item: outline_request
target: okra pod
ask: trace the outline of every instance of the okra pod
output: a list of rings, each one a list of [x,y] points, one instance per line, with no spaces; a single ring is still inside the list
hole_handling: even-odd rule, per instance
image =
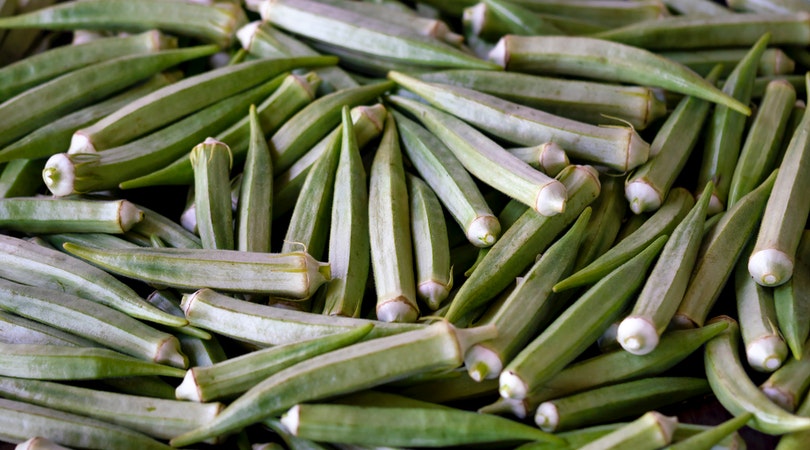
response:
[[[810,386],[810,365],[807,358],[801,359],[790,358],[779,368],[774,371],[759,387],[766,396],[784,409],[789,412],[794,412],[799,405],[802,399],[807,393]]]
[[[311,358],[274,374],[252,388],[231,403],[212,421],[202,427],[174,438],[169,443],[174,446],[188,445],[210,437],[238,430],[250,424],[281,413],[299,403],[370,388],[415,374],[456,368],[463,364],[463,355],[468,347],[478,341],[492,337],[497,332],[491,327],[482,327],[458,329],[447,322],[438,322],[421,329],[358,343]]]
[[[565,210],[567,196],[565,188],[560,182],[533,168],[509,153],[502,147],[479,131],[455,116],[430,106],[399,96],[389,96],[388,100],[395,105],[413,114],[451,150],[465,168],[477,178],[509,196],[523,202],[542,215],[549,216],[557,215]],[[401,83],[401,77],[393,75],[394,79]]]
[[[0,342],[7,344],[36,344],[60,346],[87,347],[100,347],[102,346],[89,340],[41,323],[12,314],[0,311]]]
[[[0,198],[21,197],[33,196],[39,192],[43,184],[41,180],[41,172],[44,166],[44,160],[20,159],[10,161],[2,166],[2,173],[0,173]]]
[[[197,227],[204,249],[234,250],[234,236],[232,212],[231,187],[229,178],[232,162],[232,157],[229,147],[225,144],[212,138],[208,138],[193,148],[190,157],[195,176],[194,190],[195,194],[194,201]]]
[[[434,191],[442,203],[464,232],[469,242],[478,247],[488,247],[495,243],[501,232],[501,226],[471,176],[461,165],[450,149],[446,146],[433,134],[417,123],[398,112],[393,111],[402,143],[401,148],[424,180]]]
[[[592,215],[584,231],[581,245],[572,271],[576,271],[587,265],[610,249],[615,242],[627,208],[627,203],[624,198],[623,191],[623,181],[620,177],[604,176],[600,178],[601,186],[601,193],[590,206],[593,210]]]
[[[142,220],[143,212],[130,202],[125,200],[107,200],[67,199],[40,197],[15,197],[0,199],[0,228],[31,233],[92,232],[118,234],[126,232],[136,223]]]
[[[264,175],[272,173],[272,162],[268,145],[254,104],[249,108],[250,130],[250,142],[243,171],[243,175],[238,204],[237,227],[237,249],[243,251],[269,252],[272,216],[273,179]]]
[[[778,450],[798,450],[803,448],[807,443],[810,436],[810,431],[805,430],[795,432],[787,433],[780,438],[776,448]],[[807,400],[809,396],[806,395],[802,401],[796,412],[796,414],[806,417],[810,416],[810,402]]]
[[[744,413],[681,440],[674,439],[675,442],[664,450],[697,450],[715,448],[715,445],[720,443],[732,435],[739,429],[743,427],[752,417],[752,413]]]
[[[722,65],[720,77],[727,78],[736,66],[745,56],[748,50],[743,48],[715,49],[684,51],[672,51],[659,53],[667,58],[685,65],[696,72],[705,76],[717,65]],[[773,47],[768,47],[762,54],[757,65],[757,76],[788,75],[794,74],[795,62],[783,50]]]
[[[537,169],[550,176],[555,176],[566,167],[571,164],[564,149],[558,144],[554,142],[549,142],[542,144],[529,147],[509,148],[506,150],[520,159]]]
[[[493,0],[486,0],[464,9],[462,16],[462,23],[465,30],[486,40],[496,40],[506,34],[531,35],[563,35],[567,33],[560,29],[551,21],[546,20],[540,15],[518,4]]]
[[[581,447],[580,450],[617,450],[627,448],[631,448],[639,450],[651,450],[663,447],[670,443],[678,422],[677,417],[666,416],[654,411],[650,411],[633,421]]]
[[[805,343],[810,335],[810,325],[806,319],[810,313],[810,261],[810,231],[804,231],[797,250],[794,274],[787,282],[773,289],[774,304],[778,326],[794,358],[801,359],[806,349]]]
[[[340,147],[334,178],[334,195],[332,199],[328,257],[333,277],[325,288],[323,314],[353,317],[360,317],[363,299],[370,266],[374,261],[372,257],[374,238],[371,217],[375,217],[375,209],[384,206],[379,204],[371,205],[375,195],[385,195],[374,190],[383,188],[375,178],[377,169],[372,162],[370,188],[366,189],[366,176],[361,160],[359,147],[352,123],[349,107],[345,106],[342,111],[342,125]],[[390,137],[384,133],[377,155],[386,151],[383,142],[392,145],[384,140]],[[374,281],[378,287],[386,286],[384,275]],[[385,127],[394,126],[388,120]],[[387,255],[395,259],[398,255]]]
[[[315,260],[305,252],[276,253],[243,252],[231,250],[191,249],[169,248],[139,248],[106,250],[80,246],[67,243],[63,247],[69,252],[100,265],[117,274],[152,283],[187,289],[197,289],[202,286],[234,292],[269,294],[303,299],[309,297],[325,282],[329,280],[329,265]],[[241,275],[235,279],[231,271],[236,271]]]
[[[143,211],[144,215],[142,220],[132,226],[131,231],[143,236],[157,236],[165,243],[172,247],[185,248],[201,248],[201,242],[199,237],[189,232],[176,222],[169,218],[140,204],[136,204],[137,208]]]

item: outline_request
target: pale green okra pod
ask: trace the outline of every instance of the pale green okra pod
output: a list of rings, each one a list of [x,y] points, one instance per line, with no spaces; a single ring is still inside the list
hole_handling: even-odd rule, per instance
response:
[[[0,198],[0,229],[20,231],[30,233],[57,233],[76,232],[121,234],[129,230],[144,217],[144,213],[128,200],[97,200],[77,198],[29,197]]]
[[[269,252],[272,216],[273,179],[265,175],[272,172],[272,162],[269,148],[254,104],[249,107],[250,138],[239,195],[237,211],[237,226],[236,241],[237,249],[243,251]]]
[[[581,447],[580,450],[618,450],[628,448],[639,450],[653,450],[664,446],[670,443],[678,422],[677,417],[665,416],[655,411],[651,411],[646,413],[639,418]]]
[[[232,162],[232,157],[229,147],[225,144],[212,138],[208,138],[192,149],[190,159],[194,172],[194,201],[197,229],[204,249],[234,250],[234,236],[232,212],[231,187],[229,178]]]

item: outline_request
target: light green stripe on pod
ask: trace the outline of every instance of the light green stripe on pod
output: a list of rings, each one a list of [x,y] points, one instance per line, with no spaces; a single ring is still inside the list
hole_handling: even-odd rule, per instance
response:
[[[570,166],[556,177],[565,185],[569,193],[568,203],[565,213],[549,217],[538,214],[532,210],[528,210],[508,229],[504,235],[487,253],[451,301],[449,309],[445,315],[445,319],[452,322],[459,320],[469,313],[487,304],[512,282],[535,261],[537,255],[545,250],[564,229],[577,218],[582,211],[599,195],[600,185],[597,172],[591,166]]]
[[[2,166],[2,171],[0,174],[0,198],[21,197],[32,196],[38,193],[43,185],[41,176],[41,172],[44,167],[44,161],[41,159],[18,159],[10,161]]]
[[[490,59],[497,61],[506,69],[516,71],[579,76],[588,78],[658,87],[687,95],[691,95],[725,105],[746,115],[751,113],[750,108],[724,93],[691,70],[680,64],[666,59],[646,50],[628,45],[590,37],[523,36],[507,36],[502,38],[490,54]],[[605,61],[605,54],[611,54],[609,61]]]
[[[6,145],[67,113],[95,102],[154,74],[185,61],[211,55],[216,51],[216,46],[199,46],[173,50],[166,50],[153,53],[124,56],[98,63],[78,69],[27,90],[7,100],[0,104],[0,118],[2,123],[0,145]]]
[[[534,419],[536,424],[545,431],[552,432],[575,429],[608,421],[614,418],[631,416],[670,405],[710,392],[709,384],[702,378],[678,377],[648,377],[642,379],[615,384],[544,402],[538,406]]]
[[[317,56],[319,57],[290,57],[250,61],[207,71],[167,86],[128,104],[90,126],[74,133],[68,153],[91,152],[104,150],[121,145],[173,122],[189,114],[253,87],[262,84],[279,75],[295,68],[336,64],[334,57]]]
[[[678,176],[686,164],[701,134],[702,126],[710,110],[709,102],[687,95],[678,104],[659,129],[650,147],[651,159],[631,173],[625,183],[625,194],[631,210],[636,214],[657,210],[664,201]],[[714,70],[707,76],[707,80],[713,83],[717,81],[720,67],[716,66]]]
[[[117,234],[123,233],[131,229],[134,224],[142,220],[144,213],[128,200],[97,200],[77,198],[13,197],[0,200],[0,228],[33,233],[95,232]]]
[[[255,105],[251,105],[249,110],[250,126],[250,141],[243,171],[243,175],[238,204],[237,225],[237,249],[244,251],[269,252],[272,216],[273,179],[266,175],[272,173],[272,161],[266,139],[260,123]]]
[[[176,389],[176,398],[198,402],[207,402],[219,399],[231,399],[238,396],[274,373],[315,356],[355,343],[367,335],[375,327],[371,322],[367,323],[335,333],[275,346],[247,353],[207,367],[193,367],[187,371],[182,383]]]
[[[313,100],[315,94],[315,90],[319,80],[313,76],[300,76],[291,74],[287,76],[279,87],[268,97],[257,106],[262,128],[267,134],[271,133],[279,127],[291,116]],[[188,153],[170,164],[151,173],[121,183],[120,188],[127,189],[157,185],[193,184],[193,172]],[[216,138],[228,144],[232,151],[235,163],[241,161],[245,158],[248,147],[249,135],[249,124],[246,116],[217,135]]]
[[[697,261],[684,296],[673,319],[673,325],[678,328],[689,328],[703,325],[711,308],[719,296],[722,288],[730,276],[736,262],[742,253],[752,233],[762,217],[764,209],[778,171],[774,171],[761,185],[745,196],[731,208],[725,212],[718,222],[702,240]]]
[[[799,359],[805,356],[806,342],[810,333],[810,324],[808,320],[810,316],[810,231],[805,230],[802,235],[797,251],[794,274],[787,282],[773,289],[773,295],[777,321],[779,329],[788,345],[794,358]]]
[[[707,17],[685,16],[681,17],[673,16],[651,23],[639,23],[595,34],[591,37],[623,43],[627,45],[656,50],[671,49],[738,47],[750,47],[765,33],[771,33],[771,45],[807,45],[810,41],[810,26],[807,13],[799,12],[793,14],[726,14]]]
[[[371,57],[379,57],[416,66],[449,68],[456,67],[491,69],[498,67],[459,50],[437,39],[420,35],[407,28],[375,19],[366,15],[341,9],[330,5],[307,0],[276,0],[262,3],[260,13],[263,19],[278,27],[320,42],[328,43],[337,47],[360,52]]]
[[[179,342],[174,336],[150,327],[123,313],[77,296],[50,289],[29,286],[3,280],[0,283],[0,290],[3,294],[0,306],[5,310],[93,341],[126,354],[149,361],[181,368],[187,367],[188,360],[180,351]]]
[[[593,210],[591,218],[583,233],[582,242],[574,266],[574,271],[579,270],[606,252],[614,245],[627,209],[627,203],[624,198],[623,191],[623,182],[622,177],[600,176],[601,188],[600,194],[590,206]]]
[[[442,203],[464,232],[469,242],[478,247],[489,247],[500,237],[501,227],[475,182],[453,154],[437,137],[414,121],[395,111],[393,112],[402,142],[401,148],[422,178],[433,190]]]
[[[716,49],[660,52],[662,56],[680,63],[700,74],[705,76],[717,65],[723,65],[719,77],[724,78],[728,77],[733,69],[745,56],[749,51],[744,48],[720,48]],[[770,47],[763,52],[757,65],[757,72],[758,76],[779,75],[792,75],[795,68],[795,63],[782,49]]]
[[[45,381],[0,377],[0,392],[5,398],[93,418],[133,430],[158,439],[167,439],[197,427],[214,418],[224,406],[218,403],[203,403],[182,402],[177,400],[157,399],[141,396],[113,393],[95,389],[79,387]]]
[[[410,208],[411,241],[414,247],[413,251],[415,271],[416,295],[432,310],[437,310],[450,294],[453,284],[448,236],[447,229],[441,204],[432,189],[423,181],[417,177],[408,174],[407,179]]]
[[[0,343],[9,344],[29,344],[63,346],[80,347],[101,347],[101,346],[89,340],[40,323],[36,321],[26,319],[17,315],[0,311]]]
[[[629,315],[623,319],[617,330],[617,340],[625,350],[635,354],[649,353],[657,346],[659,338],[669,325],[686,291],[697,257],[703,234],[703,228],[711,196],[709,189],[714,185],[709,181],[707,188],[688,213],[673,230],[643,287]]]
[[[567,198],[565,187],[558,181],[533,168],[513,155],[482,133],[457,117],[431,106],[399,96],[391,96],[387,99],[398,107],[402,108],[414,115],[449,148],[467,170],[477,178],[501,192],[524,203],[542,215],[552,216],[564,212]]]
[[[731,179],[729,190],[728,205],[732,205],[762,182],[765,178],[775,167],[780,148],[797,94],[795,88],[787,81],[778,79],[768,83],[754,119],[748,131]]]
[[[665,450],[709,450],[735,434],[737,430],[743,427],[753,416],[749,413],[745,413],[734,417],[700,432],[681,440],[677,440],[671,445],[665,448]]]
[[[628,86],[581,80],[573,80],[501,71],[466,70],[459,69],[431,72],[419,75],[419,79],[427,82],[448,84],[484,92],[517,103],[522,104],[560,116],[592,124],[603,124],[611,118],[618,118],[629,123],[637,130],[643,129],[666,114],[666,104],[661,92],[653,88],[637,86]]]
[[[792,412],[796,411],[802,399],[807,395],[810,384],[810,359],[806,358],[798,360],[794,358],[789,358],[784,365],[773,372],[759,387],[767,397],[787,411]]]
[[[581,447],[580,450],[617,450],[631,448],[638,450],[652,450],[660,448],[670,443],[678,422],[677,417],[666,416],[654,411],[647,412],[639,418]]]
[[[467,88],[444,84],[424,82],[397,72],[390,72],[387,77],[423,98],[435,107],[505,140],[521,145],[536,145],[546,142],[554,142],[560,145],[571,157],[599,165],[603,165],[620,172],[625,172],[645,162],[649,154],[649,146],[631,127],[599,127],[557,116]],[[422,113],[420,119],[425,120],[426,113]],[[444,141],[440,132],[433,130]]]
[[[748,272],[746,258],[740,258],[735,265],[733,276],[738,320],[747,361],[749,366],[758,371],[765,372],[772,372],[781,366],[788,354],[789,350],[777,324],[777,316],[774,303],[773,289],[761,286],[755,282]],[[742,254],[749,254],[753,246],[753,242],[749,242]]]
[[[810,114],[805,113],[800,123],[792,136],[781,162],[780,168],[765,208],[756,241],[755,247],[749,259],[748,265],[750,274],[759,283],[766,286],[777,286],[789,280],[794,270],[794,260],[810,208],[810,204],[803,197],[810,189]],[[810,85],[810,74],[805,78]]]
[[[664,245],[667,236],[661,236],[648,246],[640,253],[613,271],[584,293],[552,322],[548,327],[519,353],[504,369],[499,378],[499,391],[502,397],[519,399],[526,398],[530,392],[541,386],[577,357],[589,346],[594,343],[607,326],[616,319],[629,304],[633,295],[641,286],[646,278],[647,270]]]
[[[148,282],[185,289],[196,289],[202,286],[234,292],[268,294],[301,299],[311,296],[317,288],[329,279],[329,265],[315,260],[305,252],[273,253],[244,252],[232,250],[164,248],[140,248],[107,250],[84,247],[67,243],[63,245],[68,252],[100,265],[115,273]],[[239,273],[239,277],[234,278],[232,273]]]
[[[287,411],[281,418],[281,423],[295,435],[317,441],[327,441],[348,444],[379,446],[428,446],[432,447],[504,442],[529,441],[562,442],[557,437],[531,426],[498,416],[478,413],[452,408],[359,406],[330,404],[298,404]]]
[[[116,448],[122,450],[170,450],[170,447],[143,434],[102,421],[74,414],[11,400],[0,399],[0,439],[10,442],[22,442],[33,436],[46,436],[55,442],[71,447],[94,449]]]
[[[374,208],[371,204],[376,189],[383,188],[374,180],[375,168],[372,164],[370,187],[366,188],[366,178],[350,113],[349,107],[345,106],[342,111],[342,121],[340,146],[334,178],[329,237],[328,258],[332,272],[332,278],[325,289],[323,314],[356,317],[360,316],[365,289],[371,263],[371,219],[374,215]],[[376,286],[386,286],[384,276],[374,280]],[[382,141],[377,154],[385,151]],[[397,255],[385,254],[395,259]],[[394,125],[387,122],[386,127]],[[376,195],[384,195],[380,191]]]
[[[704,355],[706,375],[713,392],[724,407],[735,416],[749,411],[754,417],[746,424],[756,430],[770,434],[780,434],[810,429],[810,418],[797,416],[784,410],[761,392],[747,375],[738,355],[739,329],[737,322],[725,315],[713,320],[723,320],[729,322],[729,327],[706,344]]]
[[[186,370],[128,356],[112,350],[101,348],[73,347],[50,345],[24,344],[0,344],[0,375],[18,378],[53,380],[80,380],[145,375],[156,375],[182,378]]]
[[[642,222],[641,226],[630,234],[620,240],[609,250],[589,264],[555,285],[554,290],[558,292],[568,289],[594,283],[631,258],[658,237],[670,234],[677,225],[694,205],[694,200],[691,193],[682,188],[676,188],[671,190],[662,207],[651,216]]]
[[[80,260],[58,251],[42,247],[24,240],[8,236],[0,236],[0,276],[12,281],[64,291],[114,308],[140,319],[172,326],[184,326],[188,321],[164,312],[150,305],[128,286],[106,272]]]
[[[367,389],[418,374],[455,369],[463,364],[463,355],[468,346],[478,341],[493,337],[496,332],[493,327],[457,328],[446,322],[438,322],[421,329],[358,343],[311,358],[274,374],[252,388],[229,405],[213,421],[198,429],[172,439],[171,445],[180,447],[194,443],[210,437],[241,429],[246,426],[282,412],[299,403]]]
[[[207,289],[202,289],[192,294],[185,295],[181,304],[184,312],[192,325],[242,341],[262,346],[282,345],[342,332],[372,323],[376,326],[369,334],[369,339],[385,336],[424,327],[426,325],[418,324],[386,323],[364,319],[337,316],[331,317],[324,315],[258,304],[241,300]]]
[[[584,233],[591,216],[591,209],[587,206],[569,230],[545,251],[535,264],[530,268],[524,276],[518,279],[517,284],[502,303],[492,306],[476,324],[494,324],[500,332],[497,337],[472,346],[465,355],[465,364],[471,377],[476,380],[497,378],[504,366],[512,360],[531,340],[544,325],[551,321],[553,317],[564,304],[564,299],[553,298],[552,286],[561,277],[572,270]]]
[[[42,53],[31,56],[6,66],[0,70],[0,77],[5,81],[0,89],[0,99],[5,100],[41,83],[73,70],[106,60],[132,54],[153,52],[177,47],[176,40],[157,31],[153,30],[130,36],[105,38],[83,44],[54,47]]]
[[[738,112],[722,105],[717,105],[708,124],[697,181],[697,190],[702,191],[709,181],[713,181],[714,189],[713,197],[709,211],[712,215],[726,208],[731,181],[739,155],[747,118]],[[736,66],[723,85],[723,92],[745,104],[751,101],[751,92],[756,73],[756,66],[770,40],[770,34],[764,34]]]
[[[419,317],[419,308],[416,301],[416,290],[413,263],[413,248],[411,240],[409,201],[398,134],[393,116],[388,115],[380,142],[371,165],[369,177],[368,217],[369,225],[368,230],[371,254],[371,264],[376,294],[376,315],[378,319],[387,322],[413,322]]]
[[[212,138],[208,138],[193,148],[190,156],[195,178],[194,189],[195,193],[194,202],[195,206],[197,227],[204,249],[234,250],[234,236],[232,212],[231,189],[229,177],[232,161],[232,157],[229,147],[225,144]]]
[[[224,48],[230,45],[235,30],[247,21],[241,6],[232,2],[222,2],[205,5],[192,2],[149,0],[134,2],[123,0],[83,0],[63,3],[26,14],[0,19],[0,28],[36,28],[52,30],[78,30],[82,29],[121,30],[146,30],[154,28],[185,36],[200,38]]]

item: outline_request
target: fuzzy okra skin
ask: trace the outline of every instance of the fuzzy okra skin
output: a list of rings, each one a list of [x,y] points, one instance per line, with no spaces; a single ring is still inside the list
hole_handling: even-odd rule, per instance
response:
[[[92,232],[118,234],[128,231],[143,218],[143,212],[132,203],[126,200],[96,200],[76,198],[72,199],[41,197],[13,197],[0,200],[0,229],[37,233]]]
[[[417,374],[456,368],[462,364],[464,351],[475,342],[494,336],[497,332],[493,327],[482,327],[458,329],[445,321],[441,321],[421,329],[359,343],[311,358],[274,374],[252,388],[234,401],[219,414],[215,420],[198,429],[174,438],[169,442],[174,446],[189,445],[210,437],[232,432],[254,423],[281,413],[298,403],[356,391],[376,386]]]

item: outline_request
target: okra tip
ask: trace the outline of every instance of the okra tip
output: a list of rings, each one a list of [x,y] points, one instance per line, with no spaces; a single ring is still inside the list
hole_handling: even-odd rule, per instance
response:
[[[377,305],[376,310],[377,319],[384,322],[399,322],[410,323],[415,322],[419,315],[419,311],[415,309],[412,302],[402,296],[387,300]]]
[[[185,400],[197,402],[203,402],[202,394],[196,381],[196,374],[193,367],[192,369],[187,370],[182,381],[175,390],[175,397],[179,400]]]
[[[561,213],[565,211],[567,199],[567,191],[564,185],[556,179],[541,188],[536,198],[534,209],[540,214],[544,216],[553,216]]]
[[[544,431],[551,432],[556,430],[559,423],[560,416],[556,405],[552,402],[543,402],[538,407],[535,414],[535,422],[539,428],[540,428]]]
[[[417,294],[428,306],[432,310],[437,310],[441,305],[441,304],[449,295],[450,290],[452,286],[452,280],[446,284],[439,281],[431,279],[418,284],[417,287]]]
[[[298,431],[300,420],[299,421],[300,411],[300,405],[294,405],[286,412],[281,416],[280,421],[281,424],[291,435],[296,436],[298,435]]]
[[[633,354],[642,355],[649,353],[657,347],[659,340],[659,336],[654,324],[645,317],[628,316],[621,321],[617,330],[617,340],[622,347],[627,351]]]
[[[640,214],[644,212],[657,210],[663,202],[663,193],[661,192],[644,179],[636,179],[625,185],[625,196],[628,201],[631,211],[636,214]]]
[[[82,130],[78,130],[72,135],[68,150],[67,151],[68,154],[83,153],[94,153],[97,151],[90,137],[83,133]]]
[[[771,287],[781,285],[790,279],[792,275],[794,266],[792,258],[784,252],[780,250],[772,248],[767,248],[752,253],[748,262],[748,269],[750,274],[759,285]]]
[[[76,179],[75,165],[68,155],[63,153],[59,153],[52,156],[47,160],[42,172],[43,180],[46,186],[54,196],[65,196],[74,193],[74,187]]]
[[[172,335],[161,343],[154,357],[154,363],[163,364],[182,369],[188,368],[189,364],[188,357],[181,352],[179,340]]]
[[[474,380],[479,382],[486,379],[493,379],[499,376],[503,368],[503,362],[500,356],[488,347],[481,345],[474,345],[467,350],[464,357],[467,370],[470,377]]]
[[[256,32],[262,24],[262,21],[258,20],[257,21],[253,21],[246,24],[241,27],[236,31],[235,35],[243,49],[249,49],[256,33]]]
[[[756,339],[748,344],[745,352],[749,365],[756,370],[766,372],[772,372],[781,366],[788,354],[788,349],[784,340],[779,335],[767,335]]]
[[[501,228],[500,223],[494,215],[487,214],[476,217],[468,226],[465,234],[469,242],[478,247],[489,247],[493,245],[501,235]]]
[[[771,386],[763,385],[760,389],[771,401],[788,411],[794,411],[796,406],[796,399],[794,394],[786,391],[776,386]]]
[[[508,64],[508,54],[506,46],[506,40],[510,37],[507,35],[498,40],[496,44],[490,51],[487,56],[489,61],[493,62],[501,67],[506,68]]]
[[[143,220],[144,216],[144,212],[131,202],[122,199],[119,203],[118,220],[119,226],[124,232],[128,231],[137,223]]]
[[[503,398],[520,400],[526,398],[528,394],[528,383],[518,375],[512,371],[502,371],[499,377],[499,393]]]

